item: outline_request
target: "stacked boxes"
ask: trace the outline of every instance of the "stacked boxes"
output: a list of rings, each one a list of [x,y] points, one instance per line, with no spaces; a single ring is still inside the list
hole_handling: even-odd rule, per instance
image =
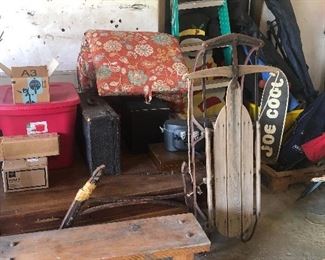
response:
[[[39,134],[22,136],[2,137],[0,139],[0,158],[3,162],[2,169],[2,177],[5,192],[23,191],[37,189],[48,188],[48,171],[47,156],[52,156],[59,155],[59,138],[57,133],[51,133],[49,134]]]
[[[77,105],[79,102],[79,97],[72,83],[51,83],[50,88],[51,102],[38,103],[34,104],[13,104],[12,90],[12,86],[0,86],[0,128],[4,136],[31,135],[49,133],[58,133],[60,137],[60,155],[49,157],[48,162],[49,170],[54,169],[68,167],[73,163],[74,153],[74,134]]]

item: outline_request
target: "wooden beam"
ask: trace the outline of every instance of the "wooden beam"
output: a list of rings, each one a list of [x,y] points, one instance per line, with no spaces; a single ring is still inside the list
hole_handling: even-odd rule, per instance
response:
[[[197,1],[188,1],[180,3],[179,4],[179,10],[193,9],[198,8],[212,7],[217,6],[221,6],[224,4],[224,0],[201,0]]]
[[[76,193],[89,177],[89,172],[81,157],[77,156],[75,164],[69,168],[54,170],[49,171],[50,188],[49,189],[20,192],[8,194],[3,192],[3,185],[0,186],[0,235],[11,235],[20,233],[40,231],[54,229],[58,228]],[[174,170],[174,174],[158,174],[161,173],[150,159],[147,154],[132,155],[128,154],[123,154],[122,163],[123,167],[121,176],[103,176],[92,196],[90,200],[111,199],[120,199],[132,197],[138,197],[150,195],[178,193],[183,191],[182,175]],[[142,217],[155,217],[159,215],[167,215],[180,213],[184,212],[185,206],[183,209],[165,205],[147,204],[148,205],[123,207],[99,211],[98,213],[85,216],[80,216],[76,221],[76,225],[92,224],[136,218]],[[0,183],[2,184],[2,179],[0,175]],[[145,174],[150,172],[152,175]]]
[[[255,1],[251,1],[250,14],[251,16],[254,20],[258,27],[259,27],[261,19],[263,6],[265,1],[266,0],[253,0]]]
[[[210,247],[210,241],[193,215],[189,213],[177,215],[104,224],[72,228],[65,229],[32,233],[4,237],[0,237],[0,258],[13,259],[40,259],[44,260],[49,259],[154,259],[166,257],[173,257],[178,260],[188,260],[193,259],[194,254],[209,251]]]

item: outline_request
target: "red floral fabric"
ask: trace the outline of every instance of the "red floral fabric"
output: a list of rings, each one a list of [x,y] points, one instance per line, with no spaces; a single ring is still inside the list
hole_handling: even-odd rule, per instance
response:
[[[175,103],[181,106],[183,95],[181,94],[186,92],[186,82],[181,77],[189,71],[184,63],[177,39],[170,35],[164,33],[148,32],[126,32],[102,30],[91,30],[86,32],[81,48],[78,60],[78,77],[81,88],[85,88],[97,86],[98,92],[100,96],[113,95],[144,95],[149,98],[154,94],[158,94],[159,97]]]

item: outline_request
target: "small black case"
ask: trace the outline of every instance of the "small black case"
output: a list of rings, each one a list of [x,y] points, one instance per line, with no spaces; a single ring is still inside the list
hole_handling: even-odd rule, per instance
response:
[[[148,151],[148,144],[163,142],[163,134],[161,130],[165,121],[169,118],[170,113],[170,109],[166,102],[164,102],[158,99],[153,99],[149,104],[145,103],[143,98],[135,101],[129,101],[125,103],[122,116],[123,126],[123,135],[126,142],[128,148],[130,152],[135,153],[145,152]]]
[[[88,165],[90,172],[94,171],[99,165],[104,164],[106,165],[105,174],[114,175],[120,173],[120,119],[116,112],[108,105],[104,99],[92,93],[80,93],[79,117],[81,122],[82,130],[82,141]]]

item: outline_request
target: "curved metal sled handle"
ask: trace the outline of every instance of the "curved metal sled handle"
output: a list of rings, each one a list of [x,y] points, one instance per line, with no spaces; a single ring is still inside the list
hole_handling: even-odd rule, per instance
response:
[[[197,71],[191,72],[193,73],[186,74],[182,77],[185,79],[190,79],[190,80],[206,78],[211,77],[225,77],[230,79],[233,78],[233,73],[232,66],[224,66],[222,67],[216,67]],[[272,66],[256,65],[238,65],[238,77],[249,74],[267,72],[271,72],[276,73],[274,72],[282,71],[280,69]]]
[[[262,40],[246,35],[234,33],[231,34],[223,35],[206,41],[202,44],[203,48],[207,49],[207,50],[215,48],[220,48],[225,47],[231,45],[231,46],[238,45],[244,45],[252,47],[260,48],[263,47],[264,43]]]

